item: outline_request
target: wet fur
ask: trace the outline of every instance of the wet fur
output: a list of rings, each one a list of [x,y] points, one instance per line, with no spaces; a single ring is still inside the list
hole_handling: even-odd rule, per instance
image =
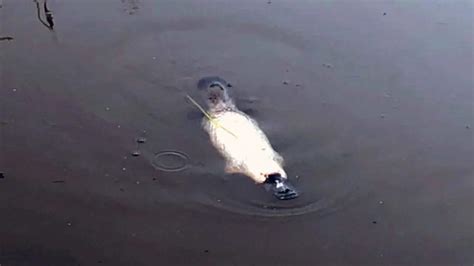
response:
[[[202,79],[198,84],[198,88],[204,92],[208,106],[208,112],[214,120],[214,123],[205,118],[203,120],[202,125],[205,131],[208,132],[211,142],[214,146],[226,160],[226,164],[225,171],[229,173],[241,173],[250,177],[257,183],[263,183],[269,175],[279,173],[284,180],[288,177],[283,169],[283,159],[272,147],[268,139],[255,120],[237,108],[233,101],[228,94],[226,82],[221,79],[210,78]]]

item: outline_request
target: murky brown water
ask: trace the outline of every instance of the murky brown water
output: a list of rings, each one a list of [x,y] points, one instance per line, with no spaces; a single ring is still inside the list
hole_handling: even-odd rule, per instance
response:
[[[0,37],[12,37],[0,41],[1,82],[0,109],[1,134],[0,181],[0,265],[414,265],[472,265],[474,261],[474,190],[473,31],[473,7],[470,1],[427,1],[409,2],[373,1],[194,1],[122,0],[93,1],[49,0],[46,9],[53,16],[47,19],[43,1],[0,0]],[[184,98],[187,93],[199,99],[195,82],[207,75],[219,75],[234,85],[231,89],[239,107],[255,118],[285,159],[289,176],[302,194],[297,200],[281,202],[243,176],[224,174],[224,163],[201,130],[199,111]],[[147,140],[137,144],[138,137]]]

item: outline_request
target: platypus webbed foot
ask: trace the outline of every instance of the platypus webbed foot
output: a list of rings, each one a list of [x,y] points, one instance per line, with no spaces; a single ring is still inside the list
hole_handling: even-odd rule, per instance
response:
[[[280,200],[288,200],[296,198],[300,195],[288,181],[287,179],[283,178],[282,178],[280,174],[270,174],[267,178],[264,183],[265,188],[272,191],[274,196]]]

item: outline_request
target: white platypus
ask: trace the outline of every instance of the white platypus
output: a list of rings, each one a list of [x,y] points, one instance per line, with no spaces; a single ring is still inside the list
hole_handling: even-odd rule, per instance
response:
[[[213,145],[226,160],[226,166],[225,171],[228,173],[240,173],[252,178],[257,184],[264,184],[265,188],[270,189],[277,198],[283,200],[292,199],[298,197],[298,192],[289,184],[286,172],[283,168],[283,159],[272,147],[268,139],[264,133],[259,127],[256,121],[243,112],[238,109],[228,94],[227,89],[231,85],[221,78],[217,77],[204,77],[198,83],[198,89],[204,92],[208,108],[207,112],[210,117],[203,118],[203,127],[208,134]]]

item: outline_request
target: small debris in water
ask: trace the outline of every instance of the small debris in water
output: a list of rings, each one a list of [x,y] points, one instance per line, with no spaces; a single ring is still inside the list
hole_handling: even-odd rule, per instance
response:
[[[137,138],[136,142],[139,143],[145,143],[146,142],[146,138],[142,137],[138,138]]]
[[[140,184],[140,181],[138,181],[134,182],[138,185]]]
[[[352,154],[348,152],[344,152],[346,153],[342,153],[341,155],[343,158],[347,158],[351,157]]]
[[[117,125],[117,128],[121,128],[121,125]]]
[[[298,179],[299,179],[299,175],[296,175],[295,178]]]
[[[227,87],[230,88],[234,87],[233,86],[232,84],[228,83],[227,82]]]
[[[301,84],[295,84],[296,87],[301,87]]]
[[[158,179],[155,177],[153,177],[152,180],[155,181]]]
[[[285,80],[286,81],[283,81],[284,86],[285,85],[288,85],[289,83],[289,82]]]
[[[209,250],[206,249],[205,251],[204,249],[204,253],[209,253]]]
[[[269,1],[268,0],[267,4],[271,4],[273,2]]]
[[[380,206],[381,205],[385,203],[383,201],[379,201]]]
[[[156,57],[152,57],[153,60],[156,60]]]
[[[73,225],[69,222],[67,222],[67,225],[69,226]]]
[[[377,224],[377,221],[373,220],[375,221],[372,221],[373,224]]]
[[[4,179],[5,177],[5,176],[3,172],[0,172],[0,179]]]
[[[110,175],[107,173],[105,174],[103,175],[107,177]]]
[[[15,38],[8,36],[4,36],[6,37],[0,37],[0,41],[10,41],[14,39]]]
[[[12,91],[15,92],[18,90],[15,88],[13,88]]]
[[[136,150],[138,151],[133,151],[131,154],[132,156],[137,157],[141,155],[140,151]]]
[[[122,188],[120,188],[120,191],[122,192],[126,191]]]
[[[333,65],[325,63],[322,64],[322,65],[327,68],[333,68]]]
[[[123,159],[125,160],[129,157],[126,156],[124,156]]]
[[[385,114],[381,114],[380,116],[381,118],[385,118]]]
[[[249,103],[255,103],[259,101],[260,99],[256,97],[252,96],[247,96],[249,97],[242,98],[238,100],[244,102]]]
[[[110,107],[106,107],[105,110],[108,111],[110,110]]]
[[[41,120],[47,125],[51,127],[53,127],[57,126],[57,124],[48,120],[44,119]]]
[[[384,11],[383,16],[386,16],[388,14],[385,12]]]
[[[470,129],[470,125],[466,125],[465,127],[466,129]]]
[[[126,171],[126,168],[124,167],[121,169],[124,171]]]
[[[65,181],[63,180],[56,180],[52,181],[52,183],[65,183]]]

